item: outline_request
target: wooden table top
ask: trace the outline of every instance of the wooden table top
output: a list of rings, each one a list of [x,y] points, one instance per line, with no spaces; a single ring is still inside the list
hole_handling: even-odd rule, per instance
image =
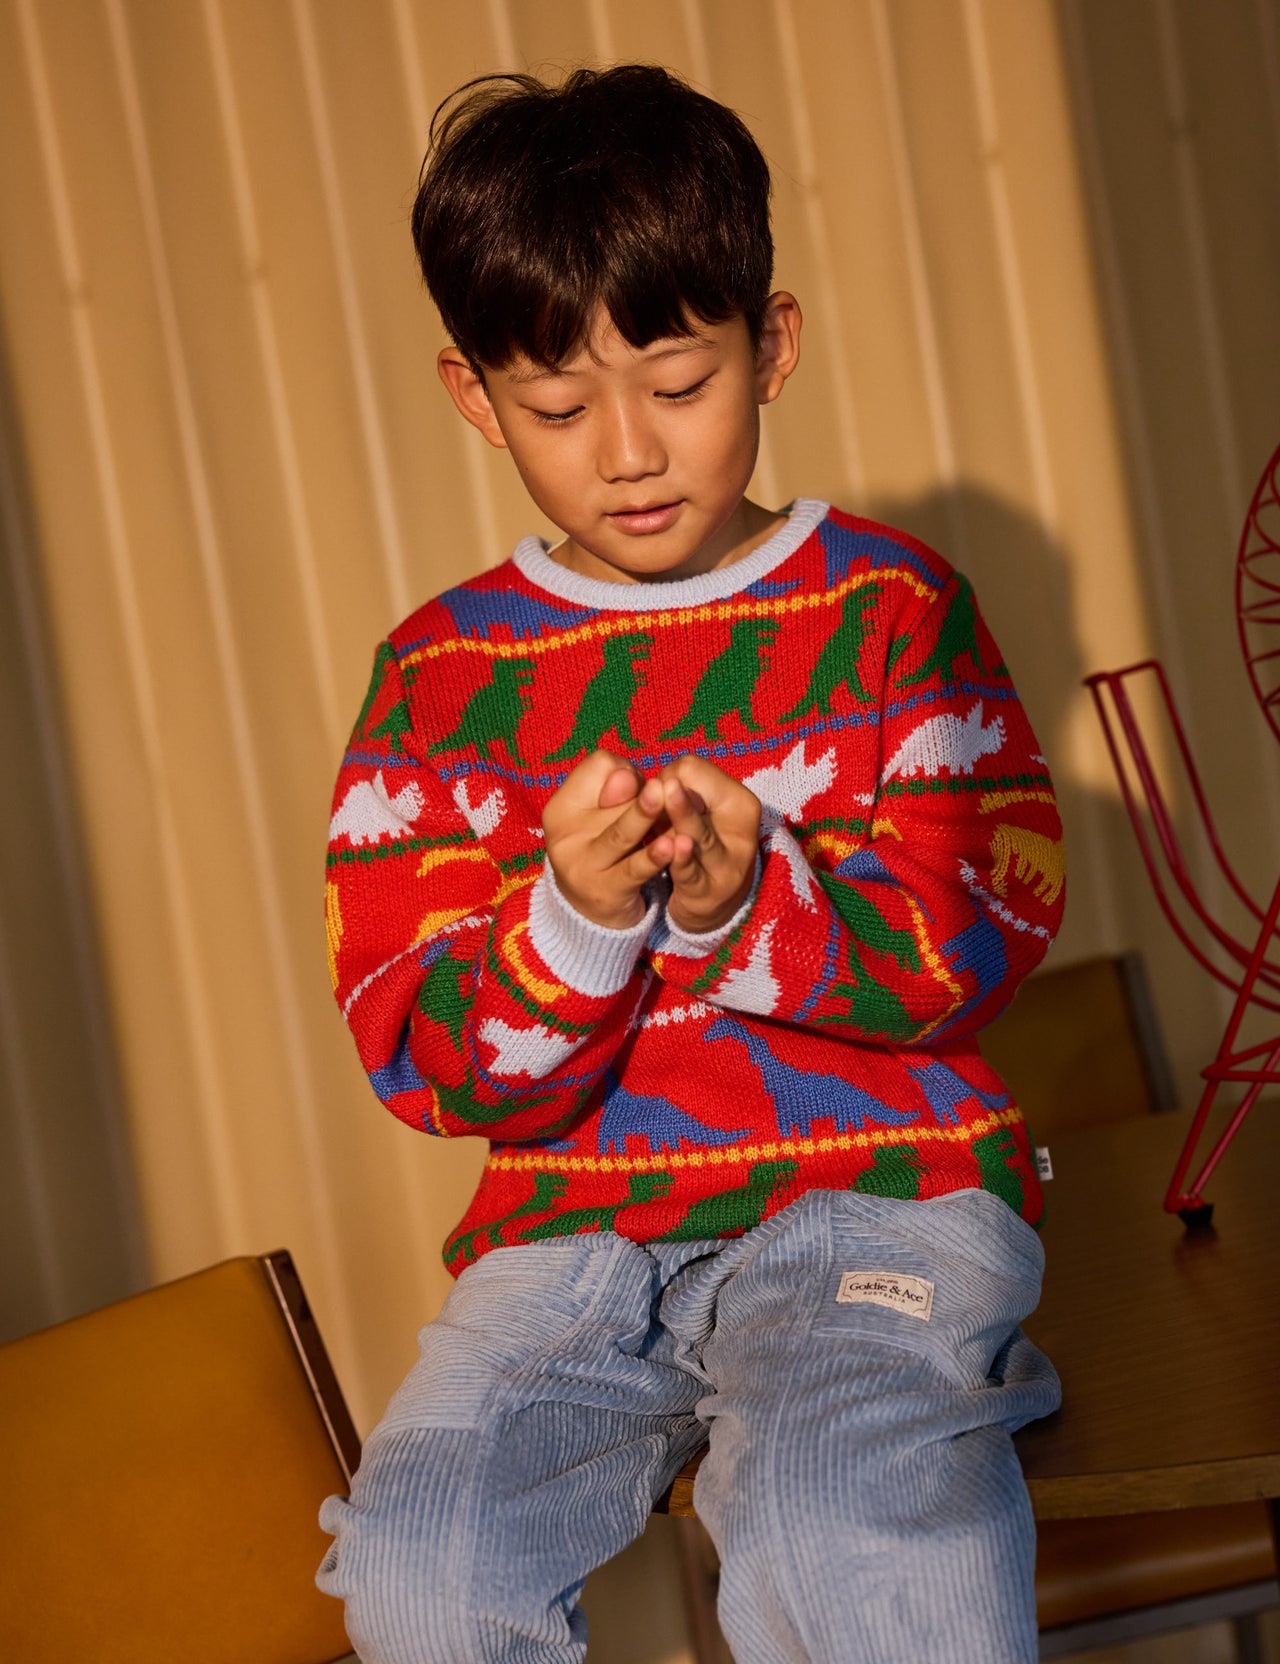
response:
[[[1054,1361],[1063,1380],[1062,1410],[1022,1430],[1015,1439],[1038,1518],[1108,1515],[1280,1496],[1280,1105],[1262,1102],[1253,1109],[1205,1191],[1215,1206],[1211,1230],[1191,1232],[1161,1208],[1163,1195],[1190,1121],[1190,1112],[1137,1118],[1054,1138],[1044,1231],[1047,1265],[1041,1305],[1023,1327]]]

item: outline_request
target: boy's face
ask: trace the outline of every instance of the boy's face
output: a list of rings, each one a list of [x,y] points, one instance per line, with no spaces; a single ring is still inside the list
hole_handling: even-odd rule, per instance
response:
[[[625,582],[678,579],[730,564],[760,542],[776,525],[777,517],[747,500],[744,494],[756,460],[760,405],[776,399],[797,361],[800,312],[792,296],[781,292],[770,298],[758,350],[742,317],[699,327],[696,336],[660,339],[638,350],[624,341],[606,314],[598,312],[587,348],[549,372],[522,358],[477,378],[457,348],[440,354],[440,374],[461,413],[494,444],[510,450],[528,492],[544,515],[567,535],[553,556],[561,564],[595,578]]]

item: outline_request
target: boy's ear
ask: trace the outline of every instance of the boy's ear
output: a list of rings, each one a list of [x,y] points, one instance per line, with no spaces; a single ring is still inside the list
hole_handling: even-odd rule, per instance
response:
[[[803,319],[800,308],[794,296],[785,291],[779,291],[770,296],[766,304],[756,358],[756,388],[758,403],[765,404],[775,400],[799,361],[799,337]]]
[[[498,448],[507,448],[483,380],[460,350],[453,346],[442,349],[437,358],[438,374],[460,414],[483,434],[489,443]]]

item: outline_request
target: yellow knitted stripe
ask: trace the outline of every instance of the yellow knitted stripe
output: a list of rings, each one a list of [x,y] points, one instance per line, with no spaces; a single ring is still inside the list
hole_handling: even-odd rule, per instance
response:
[[[939,593],[938,587],[926,584],[908,568],[885,568],[847,578],[828,590],[748,601],[706,603],[702,606],[601,618],[545,637],[502,643],[476,637],[454,637],[424,645],[405,654],[400,661],[402,668],[456,652],[474,653],[491,658],[528,658],[570,647],[587,640],[664,628],[683,627],[715,620],[729,622],[752,617],[768,618],[840,603],[850,591],[893,578],[903,583],[918,597],[928,601]]]
[[[1021,1124],[1021,1113],[1015,1108],[991,1112],[966,1126],[891,1128],[872,1134],[864,1132],[715,1147],[706,1149],[631,1156],[595,1156],[563,1155],[544,1150],[527,1154],[491,1154],[485,1166],[498,1171],[525,1171],[530,1170],[604,1173],[661,1171],[729,1165],[799,1156],[812,1157],[852,1150],[872,1150],[883,1145],[943,1142],[965,1145],[997,1128]]]
[[[921,1042],[951,1018],[964,1002],[964,987],[955,977],[930,939],[928,927],[923,910],[916,899],[903,891],[904,897],[912,914],[916,944],[922,958],[938,982],[944,986],[953,997],[952,1004],[916,1036],[917,1043]]]

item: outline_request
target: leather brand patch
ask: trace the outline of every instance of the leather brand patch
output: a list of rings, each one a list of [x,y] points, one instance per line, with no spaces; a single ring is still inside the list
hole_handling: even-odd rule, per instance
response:
[[[925,1321],[930,1321],[935,1283],[922,1278],[890,1272],[846,1271],[842,1275],[836,1298],[838,1303],[872,1303],[902,1312]]]

